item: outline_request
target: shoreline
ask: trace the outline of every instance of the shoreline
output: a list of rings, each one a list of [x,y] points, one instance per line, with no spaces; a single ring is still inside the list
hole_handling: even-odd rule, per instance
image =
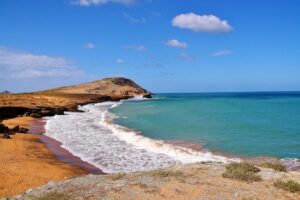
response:
[[[74,155],[66,149],[65,150],[62,146],[61,148],[62,143],[50,137],[45,135],[45,131],[44,126],[46,123],[46,119],[40,118],[42,119],[34,119],[29,125],[29,132],[38,136],[41,142],[43,142],[48,149],[52,152],[57,160],[62,161],[66,163],[84,168],[92,174],[97,174],[102,175],[107,174],[102,171],[102,170],[95,166],[89,163],[84,161],[79,157]]]

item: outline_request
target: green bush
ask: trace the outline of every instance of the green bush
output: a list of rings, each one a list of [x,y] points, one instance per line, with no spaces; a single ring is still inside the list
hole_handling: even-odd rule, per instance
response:
[[[262,180],[260,176],[254,173],[256,173],[260,171],[259,168],[258,168],[253,165],[249,163],[243,162],[245,163],[232,163],[227,165],[226,168],[226,172],[221,175],[225,178],[235,179],[244,181],[249,182],[259,181]]]
[[[275,187],[283,189],[293,193],[297,192],[300,193],[300,184],[292,180],[287,180],[289,181],[285,182],[281,180],[277,180],[274,184]]]
[[[276,171],[285,172],[287,171],[286,166],[279,162],[266,162],[259,165],[259,166],[267,168],[270,168]]]

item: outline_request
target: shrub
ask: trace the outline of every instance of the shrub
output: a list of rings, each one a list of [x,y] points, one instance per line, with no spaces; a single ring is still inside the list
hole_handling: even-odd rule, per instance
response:
[[[227,165],[226,168],[226,172],[221,175],[225,178],[235,179],[244,181],[249,182],[259,181],[262,180],[260,176],[255,174],[256,173],[260,171],[259,168],[258,168],[253,165],[249,163],[243,162],[245,163],[232,163]]]
[[[54,192],[50,192],[48,193],[47,193],[41,196],[35,197],[32,199],[37,200],[71,200],[72,198],[68,195],[62,193]]]
[[[118,174],[111,175],[110,178],[114,181],[116,181],[122,179],[125,175],[125,173],[116,173]]]
[[[285,182],[281,180],[277,180],[274,184],[275,187],[283,189],[293,193],[297,192],[300,193],[300,184],[292,180],[287,180],[289,181]]]
[[[274,163],[270,162],[266,162],[259,165],[262,167],[269,168],[270,168],[276,171],[284,172],[288,171],[287,170],[286,166],[279,162],[272,162]]]
[[[162,169],[161,169],[159,170],[158,170],[151,172],[151,175],[155,177],[165,178],[168,177],[182,177],[185,175],[181,172],[179,171],[174,171]]]

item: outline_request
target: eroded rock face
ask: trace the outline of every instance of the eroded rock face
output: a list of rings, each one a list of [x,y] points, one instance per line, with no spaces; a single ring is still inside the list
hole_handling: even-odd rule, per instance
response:
[[[62,115],[67,109],[66,108],[62,108],[40,107],[21,107],[8,106],[4,107],[0,107],[0,119],[13,118],[13,117],[22,116],[30,116],[34,118],[40,118],[46,116]]]

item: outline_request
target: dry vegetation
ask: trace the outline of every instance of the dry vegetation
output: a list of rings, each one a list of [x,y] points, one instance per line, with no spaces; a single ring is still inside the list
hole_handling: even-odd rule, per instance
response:
[[[223,176],[223,177],[227,178],[240,180],[248,182],[260,181],[262,180],[260,176],[256,174],[256,173],[260,171],[260,169],[256,167],[252,164],[244,162],[245,163],[232,163],[227,165],[226,168],[226,172],[222,174]]]
[[[65,194],[80,199],[121,199],[141,199],[145,200],[162,199],[186,200],[187,199],[215,199],[230,200],[234,199],[239,200],[253,199],[262,200],[270,199],[283,200],[293,200],[300,199],[300,193],[294,192],[294,193],[274,187],[274,176],[277,179],[300,181],[300,174],[285,172],[278,172],[263,168],[259,172],[255,166],[244,163],[240,165],[235,164],[232,168],[254,173],[261,176],[261,181],[255,182],[243,181],[221,177],[223,172],[227,170],[225,166],[216,163],[200,164],[180,165],[168,168],[145,172],[128,173],[124,174],[122,173],[102,176],[90,175],[56,183],[52,183],[35,190],[18,198],[28,200],[28,195],[37,196],[41,196],[50,192],[56,192]],[[290,182],[288,185],[292,185]]]
[[[266,162],[259,165],[259,166],[267,168],[270,168],[276,171],[282,172],[286,172],[287,171],[286,166],[281,163],[277,162]]]
[[[277,180],[274,184],[275,187],[283,189],[293,193],[300,193],[300,184],[292,180],[285,181],[287,182],[281,180]]]
[[[50,192],[48,193],[47,193],[41,196],[36,197],[32,197],[33,200],[70,200],[73,198],[70,196],[62,193],[54,192]]]
[[[3,106],[9,106],[30,107],[34,107],[38,106],[43,107],[65,107],[70,108],[76,104],[78,104],[95,101],[103,96],[99,95],[89,94],[59,94],[61,93],[53,94],[55,93],[49,94],[27,93],[25,94],[1,94],[0,97],[0,107]]]

